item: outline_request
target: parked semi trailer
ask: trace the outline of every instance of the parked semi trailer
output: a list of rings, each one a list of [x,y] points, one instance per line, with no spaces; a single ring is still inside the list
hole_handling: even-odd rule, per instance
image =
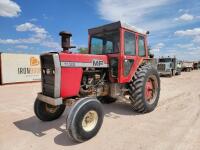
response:
[[[182,71],[190,72],[191,71],[194,69],[193,66],[193,62],[185,61],[183,61],[182,64]]]

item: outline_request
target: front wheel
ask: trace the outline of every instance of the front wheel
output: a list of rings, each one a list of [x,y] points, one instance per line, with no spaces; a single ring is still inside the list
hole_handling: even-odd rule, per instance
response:
[[[83,142],[90,139],[96,135],[101,127],[103,121],[103,117],[104,117],[102,108],[101,104],[97,99],[93,98],[82,98],[84,99],[80,99],[71,109],[67,117],[67,124],[66,122],[68,134],[71,139],[78,142]]]
[[[159,75],[157,71],[153,66],[149,65],[145,65],[138,68],[138,69],[132,82],[129,83],[130,87],[130,99],[134,110],[138,112],[144,113],[149,112],[154,110],[157,105],[159,99],[160,91],[160,80]]]
[[[34,110],[35,114],[40,120],[45,121],[51,121],[56,119],[60,117],[61,116],[65,109],[65,105],[63,104],[64,105],[55,106],[51,105],[39,100],[40,99],[36,99],[34,105]]]

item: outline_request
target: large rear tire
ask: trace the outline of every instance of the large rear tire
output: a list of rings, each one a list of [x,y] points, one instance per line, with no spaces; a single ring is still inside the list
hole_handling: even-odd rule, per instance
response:
[[[157,71],[153,66],[149,65],[146,65],[139,67],[134,77],[133,76],[133,81],[129,83],[130,87],[130,98],[133,109],[137,112],[144,113],[153,111],[157,105],[159,99],[160,91],[160,80],[159,75]]]
[[[35,114],[40,120],[45,121],[51,121],[56,119],[60,117],[64,111],[65,109],[65,105],[54,106],[46,103],[42,101],[41,101],[38,99],[36,99],[34,105],[34,110]]]
[[[68,133],[69,137],[73,140],[77,142],[83,142],[88,140],[95,136],[98,132],[103,122],[103,116],[104,118],[103,110],[101,104],[97,99],[93,98],[82,98],[84,99],[80,99],[71,109],[67,117],[67,121],[66,126]]]

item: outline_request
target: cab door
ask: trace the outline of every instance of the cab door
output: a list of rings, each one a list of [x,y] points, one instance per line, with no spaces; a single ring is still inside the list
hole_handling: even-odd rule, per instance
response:
[[[119,82],[121,83],[125,83],[130,81],[135,73],[138,67],[141,63],[142,62],[144,57],[146,57],[145,38],[144,36],[140,35],[137,33],[126,30],[122,30],[124,31],[120,34],[123,34],[123,37],[121,43],[121,55],[119,63],[119,66],[121,66],[121,68],[119,68],[120,73],[119,74]]]

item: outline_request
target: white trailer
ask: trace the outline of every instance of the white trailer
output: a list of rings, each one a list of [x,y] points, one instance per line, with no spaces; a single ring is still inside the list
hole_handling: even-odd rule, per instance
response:
[[[0,53],[0,84],[6,84],[15,83],[26,82],[41,81],[41,75],[40,59],[39,55],[25,54],[18,54],[4,53]]]

